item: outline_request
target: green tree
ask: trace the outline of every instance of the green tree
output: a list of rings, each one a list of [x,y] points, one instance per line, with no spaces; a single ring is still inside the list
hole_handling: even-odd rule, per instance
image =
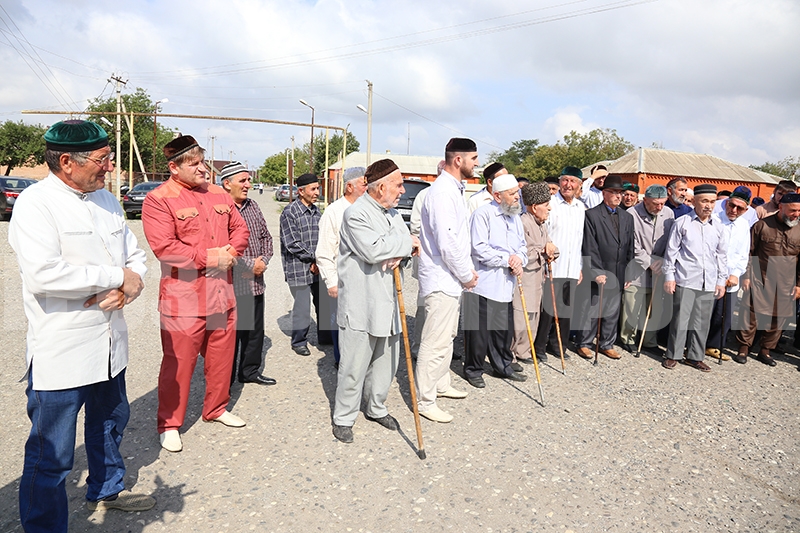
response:
[[[270,184],[281,184],[286,182],[287,178],[286,156],[285,152],[281,152],[268,157],[260,168],[259,171],[259,179],[264,182]]]
[[[794,180],[800,167],[800,157],[793,157],[789,156],[776,163],[767,162],[761,165],[750,165],[750,168],[778,176],[785,179]]]
[[[40,125],[26,125],[22,121],[16,122],[9,120],[0,125],[0,166],[6,166],[5,175],[8,176],[15,167],[32,167],[44,163],[45,143],[43,136],[47,129]]]
[[[153,145],[153,116],[134,116],[133,124],[134,134],[146,171],[149,175],[152,169]],[[127,112],[153,114],[155,107],[154,103],[145,89],[137,87],[133,94],[123,94],[122,98]],[[156,142],[156,172],[161,173],[167,172],[166,159],[163,154],[162,147],[174,138],[174,131],[157,123]],[[129,169],[129,159],[132,155],[134,159],[134,171],[140,170],[135,154],[129,154],[130,134],[126,121],[122,117],[121,128],[121,146],[115,162],[124,170]],[[89,111],[107,113],[106,118],[114,124],[116,111],[116,96],[111,96],[104,99],[96,99],[90,102]],[[115,132],[114,127],[103,123],[98,115],[90,115],[88,119],[96,122],[104,128],[108,134],[113,148],[115,141]]]
[[[325,133],[322,132],[314,136],[314,173],[318,176],[323,176],[325,168]],[[308,171],[308,163],[310,159],[310,144],[306,142],[299,151],[295,149],[295,177]],[[343,135],[339,133],[330,134],[329,145],[329,164],[335,163],[342,152],[343,144]],[[352,132],[347,131],[347,154],[359,151],[360,143]]]
[[[539,146],[539,139],[530,139],[524,140],[514,141],[510,148],[502,152],[490,152],[487,156],[487,163],[497,162],[501,163],[512,174],[516,172],[519,165],[529,157],[534,155]]]

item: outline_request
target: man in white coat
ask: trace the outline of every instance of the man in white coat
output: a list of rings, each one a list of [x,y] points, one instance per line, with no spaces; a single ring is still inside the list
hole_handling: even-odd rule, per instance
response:
[[[106,172],[114,168],[106,132],[95,123],[76,120],[56,123],[45,133],[46,159],[50,172],[47,178],[25,190],[18,198],[9,230],[9,241],[17,256],[23,284],[23,306],[29,323],[27,337],[27,410],[32,426],[26,445],[23,472],[19,487],[21,524],[25,531],[67,532],[69,515],[65,481],[73,466],[78,413],[84,407],[85,445],[88,460],[87,507],[91,510],[143,511],[154,507],[153,497],[124,491],[125,466],[119,447],[130,413],[126,392],[125,371],[128,360],[128,335],[122,308],[140,295],[143,285],[146,256],[125,223],[120,204],[113,195],[103,189]]]
[[[365,417],[390,430],[397,430],[397,422],[388,412],[385,402],[398,365],[399,351],[400,316],[395,292],[393,270],[402,259],[418,252],[419,240],[411,236],[401,216],[395,208],[404,190],[402,175],[394,162],[387,158],[371,164],[366,171],[367,191],[345,211],[340,232],[340,246],[337,264],[338,280],[338,308],[339,340],[341,353],[333,417],[333,436],[342,442],[349,443],[353,441],[352,427],[357,417],[363,396],[366,400]]]

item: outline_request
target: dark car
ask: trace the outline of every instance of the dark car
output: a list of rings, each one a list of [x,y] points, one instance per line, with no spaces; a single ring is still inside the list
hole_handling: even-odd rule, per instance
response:
[[[4,198],[0,199],[0,214],[5,219],[10,218],[16,199],[23,190],[37,181],[33,179],[18,177],[0,177],[0,191],[2,191]]]
[[[141,215],[143,202],[147,194],[162,184],[162,182],[154,181],[138,183],[123,197],[123,208],[128,219],[135,219],[136,217]]]
[[[413,203],[419,193],[430,186],[431,184],[428,182],[416,179],[404,179],[404,183],[403,183],[405,191],[401,196],[398,205],[396,209],[402,216],[407,225],[410,225],[410,221]]]

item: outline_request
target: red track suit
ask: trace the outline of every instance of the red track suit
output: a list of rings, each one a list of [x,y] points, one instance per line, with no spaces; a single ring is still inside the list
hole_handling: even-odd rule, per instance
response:
[[[158,385],[158,433],[178,429],[183,423],[188,401],[190,384],[198,353],[203,354],[206,388],[202,415],[205,420],[218,418],[226,408],[230,398],[229,389],[236,330],[235,299],[230,272],[206,272],[218,264],[218,255],[213,249],[231,245],[240,256],[248,245],[249,229],[235,207],[229,193],[210,183],[191,188],[172,178],[146,196],[142,212],[144,232],[152,250],[161,263],[161,275],[158,309],[161,315],[161,333],[163,356]]]

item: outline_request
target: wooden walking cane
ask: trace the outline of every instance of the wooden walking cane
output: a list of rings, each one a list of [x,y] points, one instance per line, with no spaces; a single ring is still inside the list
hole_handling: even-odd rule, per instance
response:
[[[418,450],[417,454],[420,459],[426,459],[426,454],[424,447],[420,419],[417,402],[416,392],[407,325],[405,308],[399,266],[393,270],[395,284],[398,300],[406,359],[410,391],[418,443]]]
[[[599,349],[600,340],[601,336],[601,329],[603,309],[603,301],[604,283],[600,284],[599,295],[598,320],[597,332],[596,339],[596,347],[595,354],[594,365],[598,365]]]
[[[534,364],[534,367],[542,405],[543,407],[545,406],[543,392],[537,358],[535,353],[534,342],[530,325],[522,283],[521,276],[517,275],[518,286],[522,308],[528,335],[532,359]]]
[[[644,338],[647,328],[652,309],[654,297],[655,288],[657,285],[658,275],[653,280],[651,284],[650,301],[648,305],[648,308],[644,323],[644,325],[640,335],[640,340],[638,345],[637,352],[633,355],[637,358],[640,357],[641,352]]]
[[[562,368],[562,374],[565,375],[565,361],[559,322],[556,299],[553,280],[552,265],[552,259],[547,258],[547,269],[550,280],[550,285],[553,308],[553,315],[555,322],[556,331],[558,340],[559,350]]]

